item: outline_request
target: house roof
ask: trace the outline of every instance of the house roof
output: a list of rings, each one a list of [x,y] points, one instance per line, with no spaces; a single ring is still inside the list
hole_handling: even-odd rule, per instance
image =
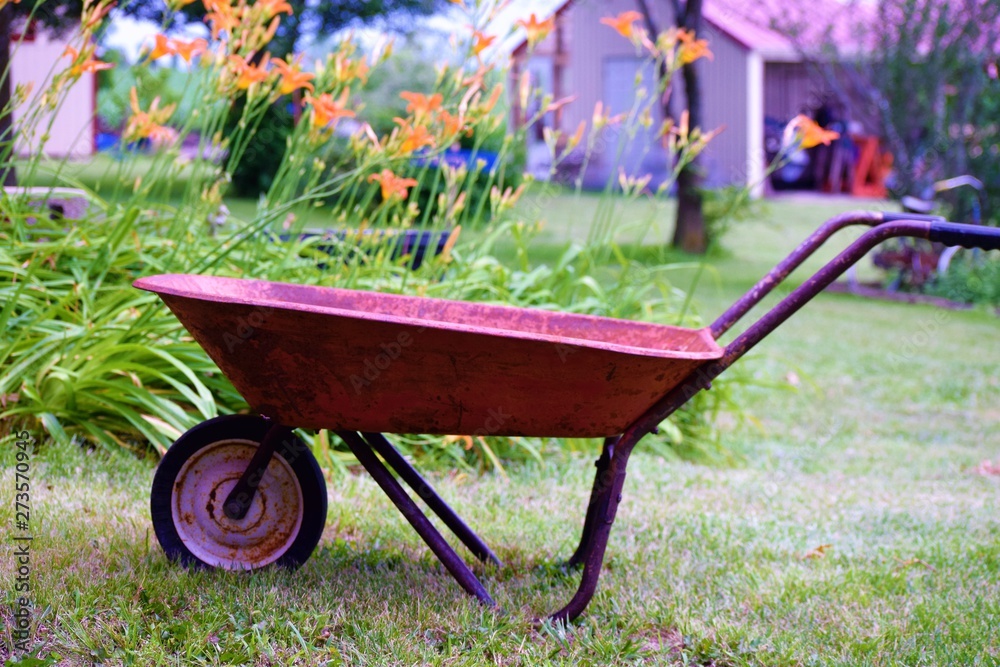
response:
[[[766,60],[797,61],[802,59],[802,50],[814,45],[818,49],[831,40],[840,53],[856,51],[860,42],[856,27],[867,10],[856,3],[844,4],[838,0],[756,0],[750,3],[743,0],[704,0],[703,20],[747,49],[759,53]],[[526,18],[530,11],[542,17],[563,13],[571,8],[577,0],[551,0],[540,2],[536,1],[513,2],[511,8],[514,13],[523,12],[524,16],[509,18],[511,26],[519,18]],[[519,28],[510,44],[512,52],[521,49],[525,43],[524,31]]]
[[[859,29],[871,11],[868,6],[857,2],[848,3],[832,0],[759,0],[749,3],[738,0],[706,0],[703,11],[703,18],[747,48],[760,53],[767,60],[800,60],[802,51],[812,48],[820,50],[829,44],[841,54],[856,52],[861,46],[868,31]]]

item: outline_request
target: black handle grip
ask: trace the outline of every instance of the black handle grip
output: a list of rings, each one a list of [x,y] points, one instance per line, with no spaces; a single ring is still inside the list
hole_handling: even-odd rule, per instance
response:
[[[930,222],[943,222],[947,219],[943,217],[944,216],[903,212],[882,212],[883,222],[890,222],[904,220],[910,220]]]
[[[932,222],[928,239],[933,242],[939,242],[949,246],[961,246],[967,248],[979,248],[985,250],[1000,250],[1000,229],[991,227],[945,222]]]

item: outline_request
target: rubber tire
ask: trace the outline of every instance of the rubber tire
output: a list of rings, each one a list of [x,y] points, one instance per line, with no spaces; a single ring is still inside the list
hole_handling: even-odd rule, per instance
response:
[[[184,545],[174,523],[171,509],[172,497],[175,480],[189,458],[202,449],[223,440],[240,439],[261,443],[272,424],[263,418],[250,415],[227,415],[205,421],[186,432],[168,449],[155,472],[150,499],[151,518],[156,536],[168,559],[188,567],[213,569],[213,566],[199,559]],[[297,436],[291,435],[297,445],[298,456],[289,456],[287,441],[276,450],[286,459],[300,487],[303,501],[303,513],[301,525],[297,535],[285,553],[267,567],[276,566],[295,570],[308,559],[321,539],[327,516],[327,497],[325,480],[318,464],[311,452]]]

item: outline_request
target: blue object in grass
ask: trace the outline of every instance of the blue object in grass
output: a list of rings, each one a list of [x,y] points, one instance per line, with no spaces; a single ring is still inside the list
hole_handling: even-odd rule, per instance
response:
[[[498,162],[498,154],[494,152],[468,149],[449,149],[443,153],[429,157],[415,157],[412,161],[416,166],[436,165],[442,162],[454,168],[466,167],[470,171],[475,170],[479,161],[483,162],[482,171],[488,173],[494,170]]]

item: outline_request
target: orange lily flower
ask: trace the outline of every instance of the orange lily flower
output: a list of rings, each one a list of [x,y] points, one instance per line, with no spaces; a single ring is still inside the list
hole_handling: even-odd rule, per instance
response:
[[[269,18],[273,17],[280,13],[286,13],[289,15],[293,15],[293,9],[289,3],[285,0],[258,0],[254,6],[259,7],[264,9],[265,15]]]
[[[356,79],[360,80],[362,83],[366,83],[370,67],[364,58],[360,58],[356,60],[352,60],[343,54],[336,54],[334,61],[334,70],[337,81],[346,82],[350,82]]]
[[[402,91],[399,96],[409,103],[406,108],[407,112],[414,113],[418,118],[430,113],[440,108],[443,98],[442,94],[438,93],[428,96],[424,94],[407,91]]]
[[[155,125],[149,128],[148,137],[154,144],[162,145],[169,144],[176,140],[178,136],[178,132],[171,127]]]
[[[101,2],[84,2],[82,10],[80,20],[81,25],[85,34],[91,33],[97,28],[114,6],[116,2]]]
[[[229,3],[224,0],[204,0],[205,7],[210,11],[204,16],[204,22],[212,24],[211,32],[213,38],[218,39],[220,32],[225,31],[230,32],[239,25],[239,19],[234,9]]]
[[[496,40],[496,36],[492,36],[486,35],[478,30],[473,33],[473,53],[478,56]]]
[[[567,143],[567,149],[571,150],[580,144],[583,138],[586,127],[586,121],[580,121],[577,129],[573,135],[568,138]]]
[[[800,137],[800,147],[804,149],[812,148],[821,144],[829,146],[832,141],[840,137],[839,132],[825,130],[813,120],[804,115],[800,114],[790,121],[785,131],[787,137],[790,132],[795,132],[796,135]]]
[[[127,123],[124,135],[126,142],[144,138],[150,138],[160,142],[176,137],[176,132],[163,125],[172,114],[177,105],[172,104],[159,109],[160,97],[153,99],[148,111],[143,111],[140,107],[136,90],[134,86],[130,91],[130,103],[133,113]]]
[[[80,59],[80,52],[72,46],[67,46],[64,51],[63,55],[70,58],[73,62],[69,70],[71,76],[78,77],[84,73],[90,73],[113,68],[114,64],[101,61],[96,59],[91,56],[79,63],[75,61]]]
[[[290,64],[284,60],[276,58],[271,58],[270,63],[279,74],[280,78],[279,88],[279,92],[283,95],[289,94],[294,91],[303,88],[313,92],[314,86],[310,81],[315,78],[314,74],[301,71],[298,66],[298,60],[295,64]]]
[[[683,29],[678,31],[678,39],[680,43],[678,54],[682,64],[689,64],[703,57],[712,59],[715,57],[709,49],[707,40],[701,39],[695,41],[695,33]]]
[[[503,87],[501,84],[497,84],[493,89],[490,96],[481,108],[482,113],[487,114],[491,112],[499,100],[503,92]]]
[[[534,46],[545,39],[555,28],[555,17],[554,15],[543,21],[539,21],[534,11],[530,15],[528,20],[521,19],[515,23],[526,30],[529,48],[534,48]]]
[[[437,117],[442,124],[443,128],[443,136],[448,138],[452,137],[461,131],[463,126],[463,121],[458,117],[454,116],[444,109],[438,110]]]
[[[175,53],[188,63],[190,63],[193,57],[206,52],[208,48],[208,44],[205,39],[197,38],[186,42],[181,40],[174,40],[173,44]]]
[[[420,125],[413,127],[409,121],[399,118],[394,118],[395,122],[400,125],[400,129],[403,136],[403,140],[400,149],[402,153],[407,154],[426,146],[434,147],[435,143],[435,139],[428,131],[426,127]]]
[[[303,102],[312,107],[312,126],[317,127],[325,127],[331,122],[335,122],[344,117],[355,117],[355,112],[346,108],[349,90],[345,89],[339,100],[334,100],[330,93],[325,93],[317,97],[307,93],[303,98]]]
[[[634,10],[630,10],[621,13],[614,17],[606,17],[601,19],[600,22],[613,28],[627,39],[632,39],[635,33],[634,23],[642,18],[642,14]]]
[[[155,60],[166,55],[180,55],[186,62],[190,63],[193,57],[207,51],[208,43],[203,39],[194,39],[190,41],[184,41],[169,38],[161,34],[155,36],[155,45],[149,56],[150,60]]]
[[[247,89],[252,85],[266,80],[269,75],[268,71],[263,67],[249,64],[242,56],[236,55],[229,55],[229,61],[237,78],[237,87],[241,89]]]
[[[171,40],[163,34],[157,34],[155,37],[155,45],[149,56],[150,60],[155,60],[166,55],[172,55],[174,51]]]
[[[389,169],[384,169],[378,174],[373,174],[369,176],[369,182],[373,182],[377,181],[380,182],[382,198],[387,201],[395,197],[404,199],[408,196],[409,188],[418,185],[417,179],[400,177],[396,175]]]

